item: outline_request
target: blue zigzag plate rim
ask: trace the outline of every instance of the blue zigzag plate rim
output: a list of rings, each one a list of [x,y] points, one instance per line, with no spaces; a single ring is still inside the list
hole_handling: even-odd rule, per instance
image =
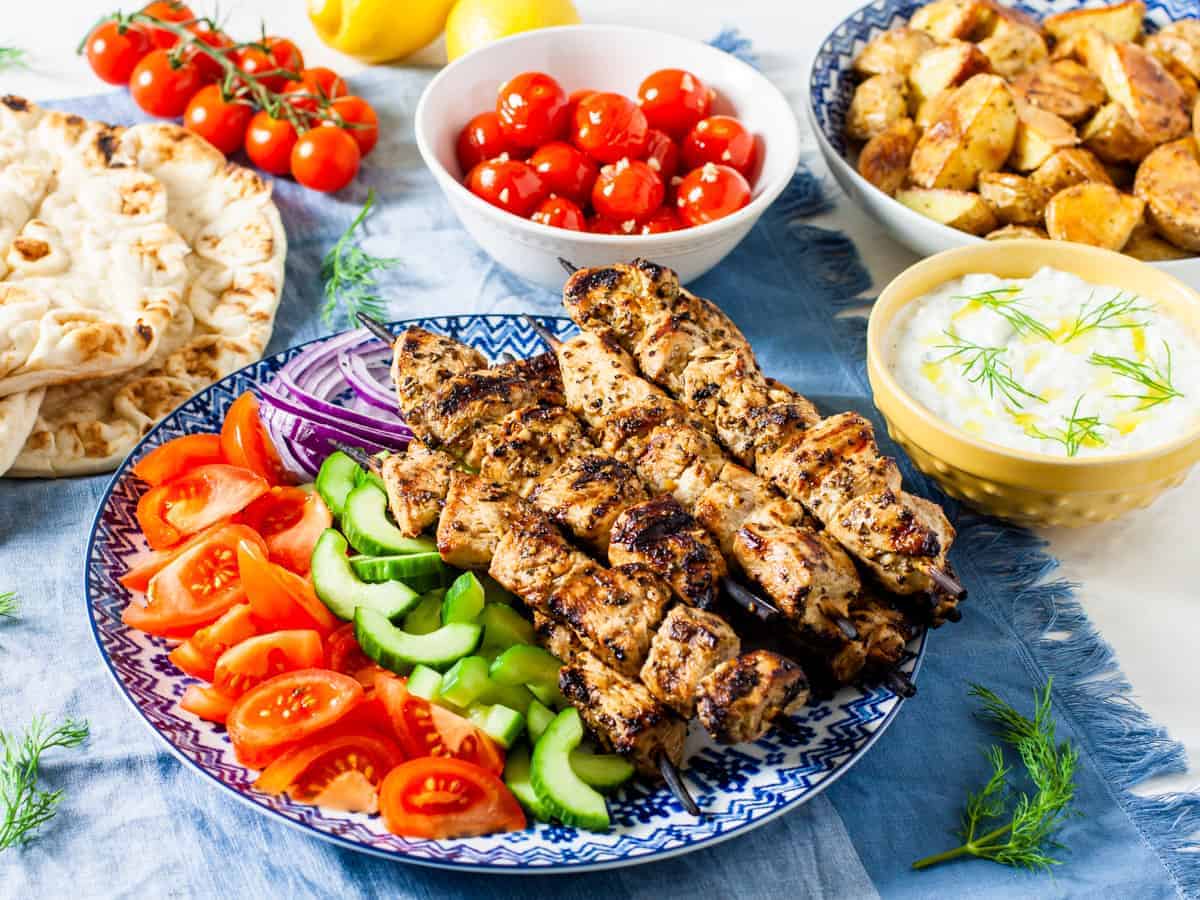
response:
[[[358,853],[435,868],[496,874],[546,874],[602,870],[663,860],[715,845],[748,832],[809,801],[848,771],[892,724],[904,701],[885,688],[844,689],[832,700],[805,711],[814,740],[802,745],[784,737],[766,738],[752,745],[716,749],[701,739],[688,778],[703,806],[717,800],[730,801],[730,814],[716,814],[697,823],[681,811],[663,788],[630,797],[636,786],[615,798],[613,808],[646,823],[639,800],[652,809],[656,827],[647,838],[635,838],[636,827],[617,827],[602,835],[587,835],[559,826],[539,825],[520,833],[459,841],[419,841],[378,834],[365,824],[373,820],[253,793],[223,779],[210,757],[229,750],[221,728],[179,711],[174,700],[193,679],[162,665],[168,644],[130,630],[103,608],[126,602],[122,589],[103,587],[102,579],[116,585],[114,566],[99,555],[119,536],[119,525],[110,521],[121,509],[119,492],[132,485],[131,465],[147,451],[187,428],[180,420],[196,412],[214,426],[216,413],[206,408],[212,398],[239,393],[238,382],[255,385],[294,354],[333,335],[302,343],[238,370],[190,398],[151,429],[114,474],[105,489],[92,524],[85,553],[84,596],[96,648],[122,695],[145,724],[180,762],[221,787],[251,809],[304,833]],[[505,341],[521,339],[531,348],[539,345],[521,316],[509,314],[422,317],[390,323],[395,332],[411,324],[460,336],[495,358]],[[124,670],[141,665],[135,673],[153,678],[159,714],[171,716],[209,746],[182,746],[154,722],[151,712],[136,696]],[[772,784],[739,793],[708,782],[747,771],[756,775],[760,766],[777,775],[810,770],[819,780],[787,798],[787,785]],[[836,762],[784,767],[787,754],[805,758],[819,733],[826,735],[815,749],[832,739],[846,754]],[[110,630],[117,638],[142,642],[135,657],[115,659],[106,638]],[[928,643],[923,632],[909,646],[916,654],[905,669],[915,680]],[[539,316],[538,320],[563,336],[574,330],[573,323],[563,317]],[[469,332],[498,330],[507,336],[482,339]],[[375,844],[338,832],[367,832]],[[847,718],[824,723],[835,706]],[[527,848],[504,845],[531,835]],[[706,833],[693,838],[685,833],[707,824]],[[590,859],[563,846],[573,840]],[[463,856],[482,858],[481,862],[462,861]],[[131,552],[127,542],[116,554]],[[172,687],[172,697],[158,693]]]

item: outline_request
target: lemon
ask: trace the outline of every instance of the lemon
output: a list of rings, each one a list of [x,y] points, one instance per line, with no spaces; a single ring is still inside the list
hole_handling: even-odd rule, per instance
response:
[[[308,15],[319,37],[327,45],[367,63],[379,63],[403,58],[424,47],[436,38],[443,29],[454,0],[308,0]]]
[[[500,38],[534,29],[580,23],[580,18],[571,0],[459,0],[453,8],[446,23],[446,45],[448,58],[452,60]]]

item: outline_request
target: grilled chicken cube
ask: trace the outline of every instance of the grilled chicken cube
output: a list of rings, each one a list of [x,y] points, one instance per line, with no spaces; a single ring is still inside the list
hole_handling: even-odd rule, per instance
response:
[[[654,636],[648,656],[640,674],[643,682],[653,696],[688,720],[694,715],[697,691],[701,680],[722,663],[736,656],[740,651],[740,640],[729,624],[716,615],[678,604],[668,614]]]
[[[451,475],[455,468],[452,459],[443,453],[431,450],[418,440],[413,439],[404,454],[388,454],[381,463],[380,472],[388,498],[390,511],[400,531],[410,537],[415,537],[433,526],[437,521],[450,484]]]
[[[449,337],[435,334],[419,327],[410,327],[400,335],[393,347],[392,377],[396,388],[400,409],[405,412],[415,408],[449,379],[487,366],[487,359],[475,349]]]
[[[554,656],[565,663],[569,663],[579,654],[587,652],[585,647],[574,634],[568,626],[540,612],[533,612],[533,620],[535,633],[538,643]]]
[[[449,478],[449,486],[437,532],[438,550],[444,561],[453,566],[466,569],[487,569],[501,539],[519,513],[516,498],[501,486],[469,473],[454,471]]]
[[[687,724],[653,697],[643,685],[605,665],[589,653],[579,653],[559,671],[559,689],[579,712],[584,721],[608,749],[627,756],[641,774],[659,778],[658,759],[664,756],[676,765],[681,764]]]
[[[718,478],[725,465],[724,455],[711,437],[693,428],[672,423],[658,426],[647,436],[644,448],[636,463],[639,472],[653,490],[668,493],[686,508],[693,508],[700,498]]]
[[[771,405],[764,379],[752,355],[735,349],[704,353],[695,356],[682,373],[679,394],[694,411],[714,424],[717,435],[721,442],[738,461],[751,467],[754,463],[755,433],[746,425],[757,411]]]
[[[585,330],[612,334],[628,351],[646,329],[648,322],[656,320],[674,307],[679,288],[675,272],[648,261],[639,259],[628,265],[622,264],[579,270],[568,279],[563,290],[563,303],[572,319]]]
[[[694,507],[697,520],[716,536],[722,551],[727,555],[732,555],[737,534],[746,518],[758,507],[773,502],[778,496],[763,479],[736,463],[727,463],[722,468],[719,476],[698,499]]]
[[[476,446],[481,455],[479,470],[481,475],[495,481],[504,483],[520,496],[527,498],[547,472],[553,470],[586,439],[579,421],[562,406],[536,405],[514,410],[501,420]]]
[[[807,680],[801,668],[794,662],[767,650],[755,650],[734,658],[722,664],[702,680],[697,708],[698,717],[709,734],[720,743],[732,744],[759,739],[769,730],[773,719],[778,715],[790,713],[807,702],[809,694]]]
[[[565,460],[532,489],[529,499],[559,524],[602,553],[607,552],[611,530],[618,515],[626,508],[647,499],[645,488],[630,467],[602,451],[581,449]]]
[[[564,343],[559,351],[564,363],[562,367],[563,392],[566,405],[595,427],[598,420],[606,419],[623,408],[648,408],[658,404],[664,408],[664,413],[677,412],[684,415],[682,406],[670,399],[659,389],[637,376],[637,365],[619,345],[601,336],[585,332]]]
[[[496,536],[497,540],[488,573],[507,589],[521,597],[533,610],[548,613],[549,597],[577,574],[589,570],[595,563],[570,545],[557,529],[544,515],[531,515],[517,518],[509,524],[506,530]]]
[[[912,629],[901,611],[885,603],[865,595],[851,604],[850,618],[865,646],[867,656],[866,663],[876,670],[885,670],[897,664],[902,658],[906,643],[913,635]]]

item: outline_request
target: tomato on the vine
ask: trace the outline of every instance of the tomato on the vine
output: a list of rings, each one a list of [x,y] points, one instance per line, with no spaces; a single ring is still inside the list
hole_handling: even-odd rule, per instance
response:
[[[303,55],[297,46],[288,39],[279,37],[267,37],[260,41],[242,48],[238,55],[238,66],[248,74],[255,75],[269,89],[277,92],[283,90],[289,82],[300,78],[303,71]],[[277,74],[262,74],[273,72]]]
[[[662,204],[664,196],[664,188],[662,180],[646,162],[638,160],[622,160],[617,163],[603,168],[593,188],[592,195],[593,207],[600,216],[623,222],[630,220],[639,221],[647,217]]]
[[[649,127],[645,115],[635,103],[620,94],[596,92],[582,99],[575,109],[572,139],[575,145],[601,163],[613,163],[623,158],[638,158],[643,155]]]
[[[523,218],[527,217],[548,193],[544,180],[530,165],[517,160],[494,159],[484,161],[472,169],[467,178],[467,186],[475,194],[491,204]]]
[[[531,220],[548,226],[577,231],[586,231],[586,220],[579,206],[571,200],[564,197],[553,196],[543,201],[531,215]]]
[[[665,186],[677,173],[679,168],[680,154],[677,144],[664,132],[657,129],[651,129],[648,134],[645,155],[645,162],[659,175]]]
[[[373,107],[365,100],[357,96],[350,95],[336,98],[331,105],[333,114],[340,118],[340,122],[334,117],[326,121],[330,124],[343,127],[359,147],[360,153],[363,158],[374,149],[378,139],[378,117]]]
[[[717,115],[703,119],[694,126],[683,140],[681,151],[685,168],[692,170],[710,163],[732,167],[744,176],[749,177],[755,163],[756,149],[754,137],[738,119],[728,116]]]
[[[682,138],[695,124],[708,115],[713,93],[700,79],[688,71],[680,69],[663,69],[652,73],[643,80],[638,90],[638,102],[650,125],[677,139]]]
[[[693,226],[705,224],[727,216],[745,206],[750,200],[751,192],[748,182],[737,170],[728,166],[709,163],[688,174],[679,186],[677,203],[682,221]]]
[[[314,98],[334,99],[349,94],[346,82],[334,71],[326,67],[315,67],[302,69],[300,78],[286,83],[283,90],[287,93],[306,94]],[[302,108],[316,109],[317,104],[316,99],[311,100],[301,97],[292,99],[293,105]]]
[[[298,140],[298,135],[292,123],[285,118],[273,118],[267,111],[261,110],[252,117],[245,135],[245,147],[247,155],[258,168],[275,175],[284,175],[289,173],[291,166],[291,153]]]
[[[224,57],[233,45],[232,39],[208,20],[202,20],[186,27],[196,40]],[[205,81],[215,81],[223,76],[224,70],[218,62],[197,48],[187,48],[184,55],[195,63]]]
[[[291,152],[291,172],[296,181],[311,189],[323,192],[336,192],[350,183],[358,172],[361,156],[358,143],[343,129],[329,124],[306,131],[299,138]]]
[[[95,74],[105,82],[116,85],[127,85],[135,66],[153,47],[152,40],[140,25],[123,25],[113,21],[106,21],[97,26],[87,38],[86,53],[89,63]]]
[[[457,138],[456,151],[457,160],[464,175],[480,163],[486,160],[493,159],[514,148],[501,129],[499,118],[494,111],[487,111],[474,116],[464,127]]]
[[[141,9],[142,13],[168,23],[179,24],[189,22],[196,18],[189,6],[179,0],[155,0]],[[146,26],[153,45],[160,48],[171,48],[178,42],[179,38],[168,30],[151,26]]]
[[[225,98],[220,84],[208,84],[200,89],[188,103],[184,116],[184,126],[206,139],[224,154],[230,155],[242,146],[248,125],[254,114],[253,107],[235,98]]]
[[[531,148],[561,137],[568,127],[568,98],[560,84],[549,75],[539,72],[526,72],[516,76],[501,86],[498,95],[496,110],[502,132],[517,147]]]
[[[555,141],[541,145],[529,159],[529,163],[545,182],[549,191],[579,203],[586,203],[599,172],[597,165],[585,154],[571,144],[561,141]]]
[[[191,98],[205,82],[195,61],[185,59],[173,60],[169,51],[159,48],[151,51],[138,62],[131,75],[130,90],[133,99],[142,110],[152,115],[164,118],[176,118],[183,114]]]

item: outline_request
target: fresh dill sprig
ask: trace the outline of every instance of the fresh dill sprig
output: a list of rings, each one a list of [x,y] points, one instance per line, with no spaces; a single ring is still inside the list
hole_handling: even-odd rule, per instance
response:
[[[1121,377],[1134,381],[1146,388],[1146,392],[1141,394],[1112,394],[1111,397],[1121,399],[1136,399],[1142,402],[1138,409],[1147,409],[1185,395],[1173,386],[1172,356],[1169,344],[1163,339],[1163,345],[1166,357],[1165,372],[1155,361],[1139,362],[1123,357],[1092,353],[1087,361],[1093,365],[1106,368]]]
[[[1074,322],[1061,342],[1065,344],[1092,330],[1113,330],[1146,327],[1148,321],[1120,321],[1128,317],[1136,316],[1153,311],[1152,307],[1141,304],[1139,296],[1119,291],[1114,297],[1093,308],[1094,292],[1089,295],[1089,299],[1082,304]]]
[[[361,211],[325,257],[321,267],[321,277],[325,283],[325,302],[322,308],[322,321],[328,326],[333,327],[340,303],[347,322],[352,326],[357,326],[356,315],[360,312],[378,318],[386,318],[386,303],[378,293],[376,273],[400,264],[400,259],[377,257],[369,254],[356,244],[350,243],[356,231],[366,218],[374,204],[374,191],[371,190]]]
[[[42,755],[52,749],[77,747],[87,739],[90,726],[84,721],[69,720],[49,730],[45,717],[36,717],[22,737],[0,730],[0,809],[3,817],[0,823],[0,850],[24,844],[33,838],[40,827],[53,818],[63,795],[61,790],[49,791],[38,787],[39,771]]]
[[[955,296],[951,299],[976,303],[990,310],[1005,319],[1018,335],[1035,334],[1052,341],[1051,331],[1046,325],[1025,312],[1021,305],[1025,298],[1021,295],[1019,287],[1009,286],[980,292],[976,294]]]
[[[7,70],[21,68],[25,68],[28,64],[27,52],[22,48],[7,46],[0,46],[0,70]]]
[[[935,349],[950,351],[936,362],[956,361],[962,368],[962,373],[970,383],[986,385],[990,397],[994,397],[997,392],[1001,393],[1008,403],[1019,408],[1023,408],[1022,398],[1045,402],[1041,396],[1030,391],[1014,379],[1011,367],[1003,358],[1007,348],[985,346],[976,344],[961,337],[951,329],[943,332],[952,343],[937,345]]]
[[[992,772],[984,787],[968,796],[960,833],[963,840],[961,846],[913,862],[913,869],[922,869],[957,858],[972,856],[1008,865],[1044,871],[1061,862],[1049,854],[1049,849],[1062,846],[1053,840],[1053,834],[1071,813],[1070,805],[1075,793],[1074,778],[1080,754],[1068,742],[1058,743],[1051,714],[1051,679],[1041,692],[1034,691],[1034,718],[1026,718],[992,691],[973,683],[969,694],[983,701],[982,717],[995,728],[1001,740],[1016,752],[1035,791],[1031,794],[1016,790],[1010,783],[1011,768],[1006,764],[1003,746],[993,745],[986,753]]]
[[[1088,416],[1079,416],[1079,409],[1085,395],[1081,394],[1076,400],[1071,415],[1063,417],[1064,427],[1047,433],[1036,426],[1030,426],[1026,431],[1032,436],[1045,440],[1050,440],[1063,444],[1069,458],[1076,456],[1081,446],[1087,443],[1097,446],[1103,446],[1108,442],[1100,433],[1100,429],[1108,427],[1096,415]]]
[[[19,608],[19,603],[18,598],[15,592],[0,592],[0,617],[8,618],[12,618],[17,615]]]

